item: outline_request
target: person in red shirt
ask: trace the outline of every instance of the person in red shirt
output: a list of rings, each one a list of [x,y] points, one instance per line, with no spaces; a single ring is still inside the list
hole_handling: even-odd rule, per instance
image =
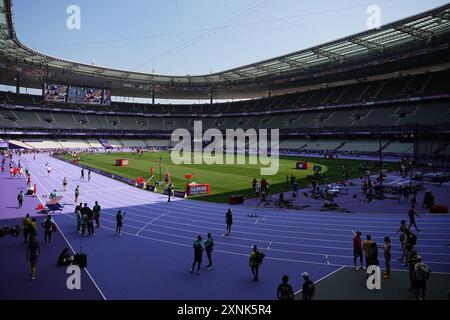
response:
[[[359,270],[359,269],[356,265],[357,258],[359,257],[360,261],[361,269],[364,270],[363,263],[362,243],[361,236],[361,232],[359,231],[357,231],[354,238],[353,239],[354,260],[354,266],[355,270]]]
[[[410,222],[408,229],[410,229],[414,224],[414,226],[418,233],[419,232],[421,231],[420,228],[419,230],[416,224],[415,217],[415,216],[419,217],[419,215],[414,211],[415,207],[416,206],[412,205],[408,212],[408,214]]]

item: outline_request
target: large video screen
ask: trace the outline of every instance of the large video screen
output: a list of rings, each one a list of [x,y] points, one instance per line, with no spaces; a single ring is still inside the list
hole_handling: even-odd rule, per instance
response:
[[[50,84],[45,84],[44,97],[44,101],[61,102],[65,102],[81,104],[111,105],[111,91],[106,89],[92,88],[73,86],[69,86]]]
[[[66,102],[67,100],[67,94],[68,86],[63,85],[51,84],[45,84],[44,89],[44,99],[45,101],[58,102]]]

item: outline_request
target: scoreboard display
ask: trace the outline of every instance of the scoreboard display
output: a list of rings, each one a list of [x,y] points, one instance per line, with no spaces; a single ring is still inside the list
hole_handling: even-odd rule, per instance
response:
[[[308,170],[309,166],[307,161],[297,161],[296,164],[296,169],[303,170]]]
[[[72,86],[48,83],[45,83],[43,93],[45,101],[58,102],[64,102],[95,105],[111,105],[111,90],[97,88],[76,86]]]

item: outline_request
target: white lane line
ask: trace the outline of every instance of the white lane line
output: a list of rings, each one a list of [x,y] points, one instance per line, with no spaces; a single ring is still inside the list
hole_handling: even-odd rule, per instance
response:
[[[330,262],[327,254],[325,254],[326,261],[329,266]]]
[[[169,213],[164,213],[166,214],[162,214],[152,220],[146,224],[135,234],[138,235],[144,230],[144,229],[150,225],[155,221],[164,216],[168,214]]]

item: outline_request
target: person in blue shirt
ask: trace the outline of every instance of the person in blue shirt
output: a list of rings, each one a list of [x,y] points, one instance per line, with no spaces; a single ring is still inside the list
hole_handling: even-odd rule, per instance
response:
[[[194,259],[191,270],[189,271],[192,273],[194,273],[194,269],[196,264],[197,264],[197,274],[200,274],[201,263],[202,263],[203,252],[205,249],[202,239],[202,235],[198,235],[197,240],[195,241],[193,245],[194,251]]]

